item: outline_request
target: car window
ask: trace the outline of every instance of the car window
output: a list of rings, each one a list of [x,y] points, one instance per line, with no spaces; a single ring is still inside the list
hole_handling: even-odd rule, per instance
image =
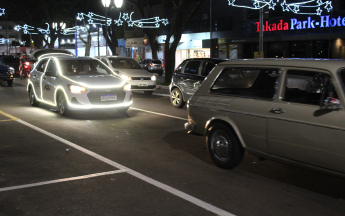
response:
[[[198,75],[199,67],[201,63],[201,61],[189,61],[184,70],[184,73],[187,74]]]
[[[327,96],[337,97],[336,92],[331,79],[330,81],[330,76],[324,73],[308,71],[298,70],[289,70],[286,75],[284,93],[283,101],[298,103],[308,104],[313,105],[320,105],[323,92],[326,91]],[[332,92],[335,95],[328,95]],[[330,89],[333,88],[333,90]]]
[[[57,70],[56,61],[52,59],[49,63],[47,70],[47,71],[52,72],[55,74],[57,74]]]
[[[205,61],[204,64],[202,72],[202,74],[200,75],[204,76],[208,76],[208,75],[212,69],[216,66],[214,63]]]
[[[62,75],[69,76],[91,75],[112,75],[113,73],[110,69],[105,66],[100,61],[96,60],[61,60],[59,61],[61,68]]]
[[[159,60],[152,60],[152,63],[157,64],[161,64],[163,63]]]
[[[43,72],[44,72],[45,69],[49,59],[48,58],[44,58],[46,59],[41,60],[38,65],[36,69],[38,70],[36,71]]]
[[[221,73],[213,85],[211,89],[211,93],[216,93],[225,94],[243,97],[250,97],[262,99],[273,99],[275,95],[277,88],[277,83],[280,72],[278,69],[252,68],[225,68]]]
[[[177,73],[181,73],[181,72],[183,68],[187,63],[187,61],[182,62],[177,68],[176,68],[174,72]]]
[[[137,62],[133,59],[127,58],[129,59],[113,58],[109,58],[109,60],[113,68],[120,69],[142,69],[138,62]]]

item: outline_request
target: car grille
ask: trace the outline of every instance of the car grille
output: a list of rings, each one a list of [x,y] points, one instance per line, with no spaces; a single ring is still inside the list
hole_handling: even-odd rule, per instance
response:
[[[131,77],[132,80],[151,80],[151,77]]]
[[[133,86],[132,84],[131,89],[135,90],[136,89],[153,89],[157,86],[154,85],[142,86]]]
[[[91,89],[91,90],[87,95],[91,104],[94,105],[105,105],[118,104],[123,102],[125,97],[126,93],[122,88],[118,88],[114,89]],[[102,95],[111,95],[109,94],[114,94],[117,96],[117,100],[102,101],[101,98]]]

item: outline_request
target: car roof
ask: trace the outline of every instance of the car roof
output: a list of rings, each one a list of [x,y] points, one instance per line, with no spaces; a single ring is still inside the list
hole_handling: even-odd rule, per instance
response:
[[[190,59],[186,59],[183,61],[197,60],[210,61],[217,64],[224,61],[228,61],[229,59],[212,58],[211,58],[188,58]]]
[[[50,49],[39,49],[34,51],[27,57],[32,58],[38,59],[41,55],[50,54],[52,55],[57,54],[57,55],[61,53],[62,54],[67,54],[72,56],[76,56],[71,52],[67,50],[63,49],[48,48]]]
[[[277,66],[281,67],[283,66],[287,67],[310,68],[327,70],[332,71],[336,71],[340,68],[341,68],[345,67],[345,60],[341,59],[312,59],[304,58],[306,59],[300,58],[302,59],[282,58],[276,59],[251,59],[233,60],[220,63],[219,65],[226,66],[236,65],[255,66]]]
[[[96,56],[96,58],[104,57],[109,58],[117,58],[122,59],[120,58],[125,59],[133,59],[130,57],[116,56]]]

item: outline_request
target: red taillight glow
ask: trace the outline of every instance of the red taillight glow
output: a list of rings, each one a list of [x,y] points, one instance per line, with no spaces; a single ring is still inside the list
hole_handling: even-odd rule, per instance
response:
[[[164,64],[162,64],[162,67],[164,67]]]
[[[150,63],[150,67],[152,67],[152,63]]]

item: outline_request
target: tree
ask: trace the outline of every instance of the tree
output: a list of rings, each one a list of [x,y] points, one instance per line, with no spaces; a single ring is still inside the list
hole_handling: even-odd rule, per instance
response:
[[[194,16],[201,5],[205,0],[172,0],[173,8],[173,15],[172,19],[170,23],[170,30],[166,37],[165,46],[165,82],[170,84],[175,65],[175,54],[178,44],[181,39],[182,35],[188,21]],[[170,45],[170,39],[173,39],[173,41]]]
[[[87,38],[85,41],[81,36],[81,34],[79,34],[79,38],[85,45],[85,56],[90,56],[91,40],[91,34],[89,29],[87,29]],[[83,20],[84,27],[86,27],[85,22],[85,20]]]
[[[154,1],[150,0],[130,0],[128,1],[136,5],[141,14],[142,18],[143,19],[150,18],[154,17],[153,9],[153,5]],[[159,50],[159,45],[157,39],[158,34],[157,33],[156,29],[152,28],[144,28],[143,30],[144,32],[147,36],[148,37],[152,52],[152,59],[158,59],[158,57],[157,53]],[[145,8],[147,8],[146,12],[148,13],[145,13]]]

